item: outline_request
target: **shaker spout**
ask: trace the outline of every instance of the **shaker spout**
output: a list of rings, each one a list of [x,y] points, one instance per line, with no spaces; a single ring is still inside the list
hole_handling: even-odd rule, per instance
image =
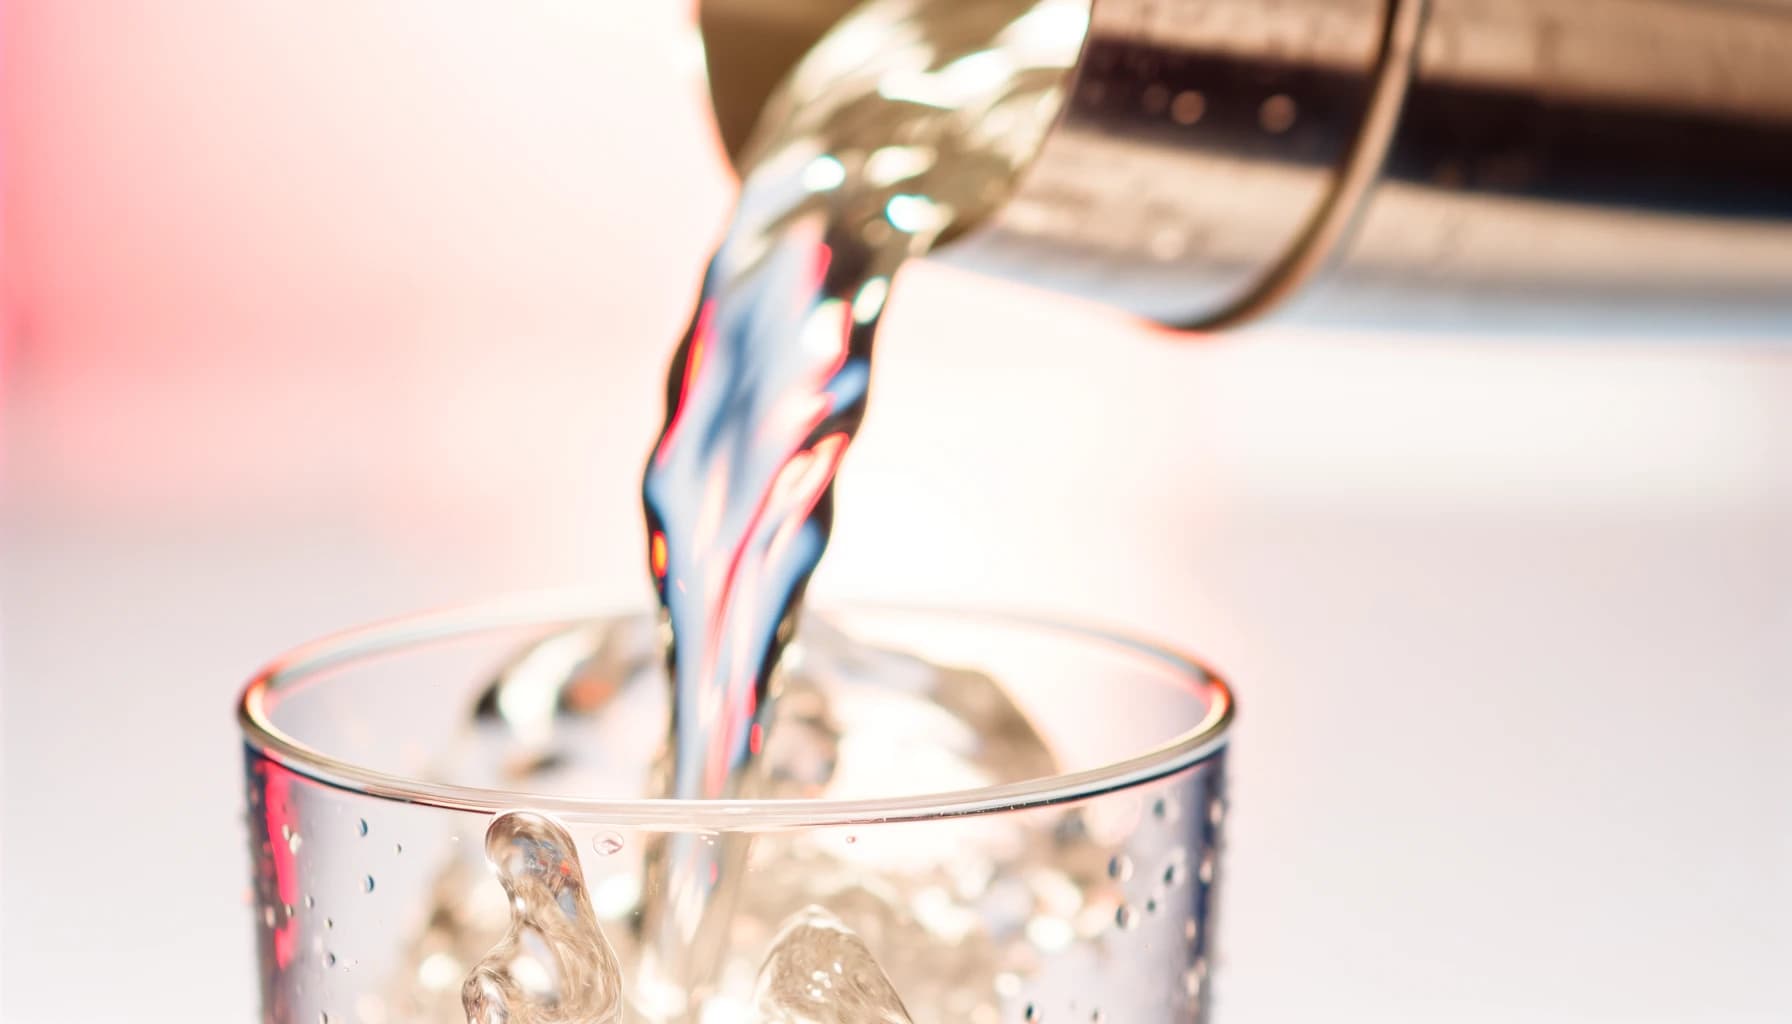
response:
[[[1441,330],[1475,329],[1613,333],[1792,334],[1792,7],[1688,0],[1283,0],[1089,0],[1080,58],[1069,75],[1058,120],[1000,208],[930,257],[1104,303],[1169,327],[1207,331],[1265,319]],[[766,100],[809,48],[856,6],[843,0],[699,0],[715,121],[731,159],[739,160]]]

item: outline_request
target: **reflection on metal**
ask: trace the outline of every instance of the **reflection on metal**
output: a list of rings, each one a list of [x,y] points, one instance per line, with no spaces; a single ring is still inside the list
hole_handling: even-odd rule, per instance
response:
[[[1058,125],[1007,204],[939,257],[1100,301],[1185,329],[1227,326],[1272,310],[1306,319],[1406,322],[1434,326],[1526,324],[1550,328],[1792,330],[1792,4],[1670,0],[1096,0],[1071,94]],[[837,0],[704,0],[700,6],[718,121],[730,152],[737,151],[766,93],[809,44],[852,6]]]

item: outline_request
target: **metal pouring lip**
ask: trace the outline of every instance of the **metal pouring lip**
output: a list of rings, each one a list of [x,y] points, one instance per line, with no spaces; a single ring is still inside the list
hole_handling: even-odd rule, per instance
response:
[[[1104,304],[1168,327],[1212,331],[1262,317],[1375,329],[1784,338],[1792,318],[1792,5],[1695,0],[1511,0],[1087,0],[1091,21],[1057,121],[1005,204],[935,250],[939,260]],[[712,106],[726,153],[738,156],[759,110],[781,78],[854,4],[849,0],[699,0]],[[1164,99],[1189,93],[1204,110],[1185,121],[1168,114]],[[1299,120],[1271,128],[1262,105],[1279,96]]]
[[[1293,295],[1325,268],[1346,241],[1365,208],[1369,192],[1382,171],[1399,126],[1407,94],[1414,76],[1429,0],[1388,0],[1372,77],[1371,91],[1360,123],[1326,193],[1284,252],[1243,293],[1210,314],[1176,326],[1192,331],[1215,331],[1235,327],[1259,318]]]
[[[1236,296],[1200,316],[1171,326],[1190,331],[1213,331],[1231,328],[1261,317],[1297,292],[1325,267],[1349,235],[1382,168],[1395,135],[1415,63],[1429,0],[1386,0],[1376,58],[1367,69],[1372,86],[1359,125],[1333,171],[1326,190],[1301,226]],[[857,5],[857,0],[704,0],[698,5],[712,109],[729,163],[733,166],[746,146],[758,114],[782,78],[841,17]],[[1074,95],[1085,69],[1088,37],[1083,52],[1069,74],[1065,97]],[[940,247],[949,250],[958,237],[976,233],[982,224],[972,224]],[[753,31],[744,31],[743,12],[750,8]],[[1064,123],[1061,109],[1053,133]]]

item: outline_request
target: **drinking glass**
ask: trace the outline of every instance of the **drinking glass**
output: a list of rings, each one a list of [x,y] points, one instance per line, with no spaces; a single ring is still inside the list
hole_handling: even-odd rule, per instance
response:
[[[592,910],[618,955],[629,999],[621,1019],[752,1024],[754,977],[782,918],[817,904],[856,930],[918,1024],[1099,1021],[1132,1024],[1206,1020],[1231,697],[1224,681],[1190,657],[1115,633],[1021,616],[899,607],[849,607],[821,612],[831,629],[868,649],[897,650],[995,679],[1056,759],[1056,774],[980,788],[932,791],[924,752],[908,758],[900,746],[847,796],[696,801],[649,799],[655,749],[665,731],[664,683],[625,686],[588,667],[616,653],[573,643],[583,635],[658,644],[661,629],[651,616],[604,616],[582,595],[549,594],[415,616],[330,637],[289,653],[251,680],[241,698],[263,1019],[281,1024],[460,1024],[462,979],[507,928],[509,904],[485,859],[485,832],[496,815],[522,810],[550,817],[572,837]],[[658,1018],[635,1001],[632,982],[651,849],[673,838],[744,848],[742,896],[708,990],[682,1012]],[[553,692],[523,688],[502,698],[547,711],[504,718],[494,741],[493,679],[518,665],[519,655],[588,674]],[[552,730],[605,728],[575,735],[578,772],[558,771]],[[846,725],[839,746],[877,742],[880,717]],[[574,716],[568,709],[601,704],[605,714]]]

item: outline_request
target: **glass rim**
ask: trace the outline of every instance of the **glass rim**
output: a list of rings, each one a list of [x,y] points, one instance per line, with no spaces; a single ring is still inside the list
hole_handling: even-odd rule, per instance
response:
[[[329,634],[288,651],[259,670],[244,687],[238,699],[238,721],[246,744],[266,757],[319,783],[373,798],[490,815],[518,809],[549,813],[567,822],[659,830],[749,832],[865,825],[969,816],[1055,805],[1137,787],[1193,767],[1223,750],[1234,715],[1234,696],[1223,677],[1189,654],[1122,632],[1033,614],[922,604],[850,602],[837,606],[847,612],[913,614],[1045,630],[1146,655],[1191,681],[1208,696],[1207,712],[1196,725],[1137,754],[1088,769],[983,788],[861,799],[774,799],[687,800],[667,798],[593,799],[441,783],[384,772],[329,756],[275,725],[265,703],[270,690],[360,659],[398,652],[422,643],[531,624],[547,626],[641,615],[608,609],[585,589],[516,594],[478,603],[415,613]]]

